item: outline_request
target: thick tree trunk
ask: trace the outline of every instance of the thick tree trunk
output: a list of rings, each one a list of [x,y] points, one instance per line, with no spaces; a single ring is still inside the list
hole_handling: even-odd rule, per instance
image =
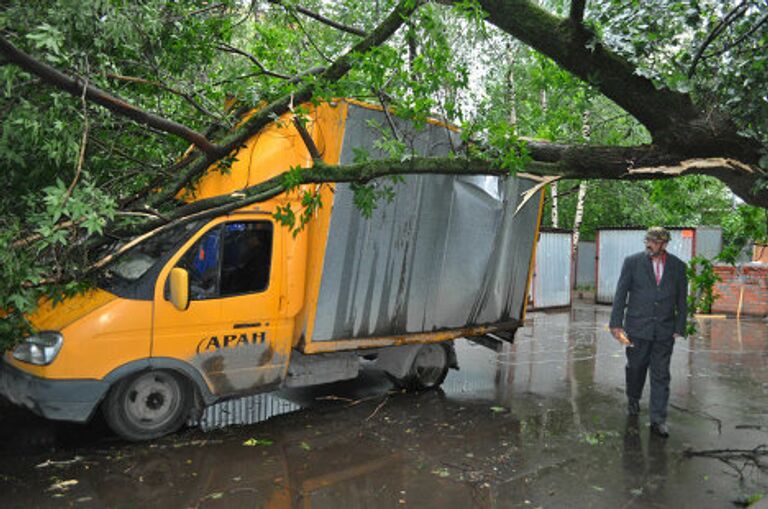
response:
[[[768,205],[768,190],[763,189],[753,192],[761,171],[758,166],[761,155],[761,145],[756,141],[740,134],[726,115],[716,111],[705,111],[693,104],[689,95],[663,88],[659,89],[648,79],[637,74],[633,65],[601,44],[593,33],[578,21],[579,8],[573,18],[557,18],[528,0],[479,0],[488,15],[488,21],[528,45],[553,59],[558,65],[591,84],[648,128],[654,141],[653,149],[640,148],[648,157],[652,152],[660,165],[669,166],[664,160],[729,160],[725,165],[708,164],[703,172],[717,176],[747,202],[762,206]],[[578,165],[568,173],[588,173],[590,177],[601,178],[596,172],[583,165],[590,160],[601,159],[610,155],[601,150],[589,157],[579,149],[575,149],[581,155],[570,159]],[[624,166],[623,174],[637,166],[637,159],[631,158]],[[602,178],[616,178],[616,172],[602,174]],[[563,166],[567,165],[566,159],[561,159]],[[643,168],[652,164],[640,164]]]

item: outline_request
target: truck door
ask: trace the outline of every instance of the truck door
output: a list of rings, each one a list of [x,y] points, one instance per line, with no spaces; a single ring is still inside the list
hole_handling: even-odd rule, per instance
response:
[[[280,297],[283,265],[281,244],[276,238],[281,232],[268,217],[262,216],[233,216],[213,222],[187,244],[162,272],[155,290],[155,309],[152,351],[152,357],[169,357],[187,361],[196,367],[207,381],[213,393],[220,395],[255,392],[280,384],[286,370],[289,354],[292,322],[279,316]],[[190,286],[190,301],[188,309],[180,311],[170,301],[168,277],[173,266],[188,270]]]

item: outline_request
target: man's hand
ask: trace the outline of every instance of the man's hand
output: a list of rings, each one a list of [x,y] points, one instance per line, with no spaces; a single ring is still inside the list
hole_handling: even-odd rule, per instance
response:
[[[614,328],[610,328],[610,331],[614,338],[625,346],[629,347],[633,346],[631,342],[627,336],[623,328],[618,327]]]

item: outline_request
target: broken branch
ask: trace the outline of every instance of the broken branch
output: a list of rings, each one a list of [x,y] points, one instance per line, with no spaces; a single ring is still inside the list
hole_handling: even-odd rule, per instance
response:
[[[85,95],[88,100],[144,125],[184,138],[204,152],[212,156],[218,156],[222,153],[220,148],[209,141],[204,135],[176,122],[153,114],[136,107],[119,98],[108,93],[78,78],[73,78],[38,60],[17,48],[6,39],[0,35],[0,52],[10,61],[29,72],[39,77],[49,84],[54,86],[75,96],[79,96],[85,87]]]

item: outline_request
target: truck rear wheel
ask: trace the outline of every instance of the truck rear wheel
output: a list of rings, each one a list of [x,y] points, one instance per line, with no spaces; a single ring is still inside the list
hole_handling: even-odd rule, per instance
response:
[[[436,344],[426,344],[421,347],[413,359],[411,366],[408,373],[405,377],[394,380],[397,385],[408,390],[421,391],[437,388],[442,384],[446,377],[450,366],[450,358],[448,346],[434,343]]]
[[[189,414],[193,401],[193,392],[189,383],[179,375],[167,370],[154,370],[141,372],[121,380],[111,389],[104,406],[104,414],[107,422],[112,430],[123,438],[132,441],[150,440],[175,432],[183,425]]]

